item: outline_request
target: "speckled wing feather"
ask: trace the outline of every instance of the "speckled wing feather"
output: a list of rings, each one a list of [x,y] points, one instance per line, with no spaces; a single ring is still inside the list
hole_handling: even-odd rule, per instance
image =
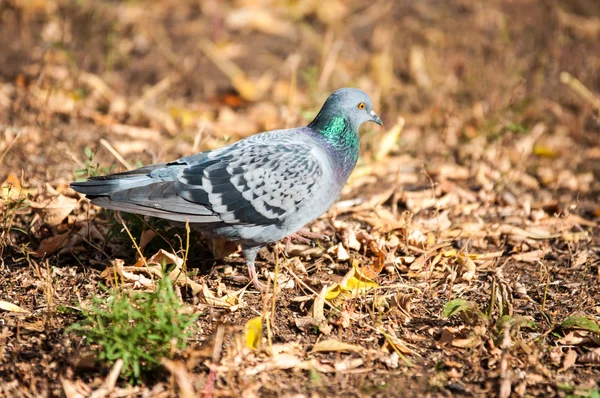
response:
[[[202,159],[185,158],[181,160],[192,164],[184,169],[173,186],[178,195],[191,203],[206,206],[227,224],[239,224],[262,225],[277,224],[298,210],[304,200],[314,195],[317,183],[323,174],[319,160],[313,154],[313,146],[308,143],[275,135],[259,135],[226,148],[208,153]]]
[[[107,208],[184,222],[200,224],[255,225],[268,225],[277,224],[296,211],[304,200],[315,194],[315,185],[323,174],[321,164],[314,154],[315,143],[305,137],[294,134],[289,135],[272,132],[251,137],[227,147],[186,157],[170,163],[147,166],[141,169],[92,179],[82,183],[74,183],[71,187],[89,196],[95,204]]]

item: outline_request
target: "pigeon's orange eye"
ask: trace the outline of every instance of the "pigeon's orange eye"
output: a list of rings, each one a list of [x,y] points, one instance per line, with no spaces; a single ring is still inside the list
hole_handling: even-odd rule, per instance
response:
[[[358,104],[358,108],[362,110],[363,109],[365,108],[365,104],[362,102]]]

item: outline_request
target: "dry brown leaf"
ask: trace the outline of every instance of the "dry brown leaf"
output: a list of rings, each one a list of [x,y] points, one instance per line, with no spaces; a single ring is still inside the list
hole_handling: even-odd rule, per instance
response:
[[[349,358],[340,361],[336,361],[334,365],[335,369],[340,372],[346,371],[357,368],[363,365],[365,361],[361,358]]]
[[[519,154],[528,155],[532,153],[534,149],[535,143],[546,131],[546,127],[545,124],[540,122],[533,127],[528,134],[515,143],[515,149]]]
[[[209,249],[213,255],[214,259],[222,259],[234,253],[238,250],[238,245],[234,243],[227,239],[214,237],[215,238],[209,238],[207,242],[209,245]]]
[[[61,378],[61,382],[65,396],[68,398],[88,398],[91,392],[91,388],[84,383],[80,381],[72,381],[65,378]]]
[[[290,354],[282,354],[271,357],[269,361],[264,362],[254,367],[245,370],[240,372],[246,376],[254,376],[260,373],[267,371],[291,369],[296,368],[304,362],[301,359],[294,355]]]
[[[155,264],[161,266],[174,264],[178,267],[182,266],[184,262],[184,259],[179,257],[178,256],[163,249],[161,249],[156,253],[148,259],[146,260],[148,265]]]
[[[350,256],[346,250],[341,242],[337,245],[333,246],[327,250],[327,253],[335,255],[338,261],[345,261],[351,258],[350,257]]]
[[[255,80],[250,80],[242,70],[234,63],[224,57],[219,51],[215,44],[208,40],[201,40],[199,43],[201,49],[215,64],[223,73],[229,77],[231,83],[243,98],[249,101],[256,101],[262,98],[272,85],[273,81],[273,75],[268,71],[259,78]]]
[[[557,341],[559,344],[569,346],[592,344],[600,345],[600,337],[596,335],[586,331],[577,330],[573,330],[566,335]]]
[[[327,340],[323,340],[316,343],[311,351],[312,352],[352,352],[361,353],[367,351],[367,349],[363,347],[353,344],[342,342],[338,340],[329,339]]]
[[[545,248],[547,249],[542,249],[530,251],[530,252],[514,254],[511,257],[516,261],[527,262],[532,263],[536,263],[544,258],[547,254],[551,252],[551,248]]]
[[[458,264],[461,265],[461,272],[462,270],[461,278],[466,281],[472,280],[475,276],[476,270],[476,266],[472,259],[467,256],[463,253],[459,253],[456,257]]]
[[[143,252],[145,248],[150,242],[153,238],[157,236],[157,233],[153,230],[144,230],[141,235],[139,244],[139,248],[140,252]]]
[[[515,237],[519,237],[528,239],[541,240],[545,240],[558,237],[560,236],[560,234],[552,233],[547,230],[541,228],[531,227],[525,229],[512,225],[504,224],[499,226],[499,231],[508,235]]]
[[[254,30],[268,34],[286,37],[290,37],[295,35],[296,30],[293,24],[285,19],[276,15],[273,9],[250,6],[236,9],[228,14],[225,22],[229,27],[235,30]]]
[[[565,371],[572,367],[577,361],[577,356],[578,358],[577,352],[574,350],[568,350],[567,353],[564,358],[562,368],[559,370],[564,371]]]
[[[38,248],[34,253],[36,256],[41,257],[51,254],[61,249],[66,246],[69,241],[69,232],[67,232],[62,234],[56,235],[45,239],[40,242],[40,246]]]
[[[11,172],[0,186],[0,199],[7,200],[16,200],[20,198],[22,189],[19,178],[15,174]]]
[[[109,396],[113,392],[115,388],[116,383],[120,375],[123,364],[123,361],[120,357],[114,364],[102,385],[89,396],[89,398],[101,398]]]
[[[462,339],[456,339],[452,340],[451,345],[458,348],[468,348],[473,347],[479,344],[480,340],[481,339],[477,336],[473,336],[468,338]]]
[[[200,302],[201,302],[212,307],[219,308],[227,309],[231,311],[236,311],[239,307],[240,301],[239,296],[241,295],[242,291],[237,292],[233,294],[228,294],[222,297],[217,297],[208,287],[203,281],[199,286],[200,287],[199,291],[194,293],[198,295]]]
[[[0,301],[0,310],[2,310],[17,313],[29,313],[30,311],[26,309],[24,309],[14,304],[1,300]]]
[[[427,89],[431,88],[431,80],[426,70],[425,60],[426,58],[424,52],[422,48],[417,46],[412,46],[409,51],[409,69],[412,77],[416,83],[420,88]]]
[[[379,145],[376,153],[375,154],[375,160],[380,161],[389,155],[388,154],[394,150],[397,142],[404,127],[405,123],[405,119],[400,115],[395,125],[391,129],[384,133],[383,137],[381,137]]]
[[[352,250],[359,251],[361,247],[361,243],[358,240],[356,236],[356,232],[354,228],[345,226],[339,229],[341,237],[342,242],[345,247]]]
[[[178,388],[178,396],[184,398],[193,398],[198,396],[193,386],[192,378],[188,372],[185,364],[181,361],[176,361],[164,358],[161,361],[161,363],[174,377],[175,382]]]
[[[577,363],[584,364],[600,365],[600,348],[594,348],[594,349],[587,353],[579,357]]]
[[[135,289],[143,287],[149,288],[155,285],[153,278],[146,277],[143,273],[148,273],[157,277],[158,278],[162,278],[162,271],[156,267],[148,267],[124,266],[124,261],[120,259],[115,259],[111,261],[112,267],[105,268],[100,276],[108,281],[114,281],[115,277],[118,276],[122,278],[122,282],[128,284]]]
[[[60,194],[52,198],[46,199],[41,202],[31,202],[30,206],[41,214],[43,219],[48,225],[53,226],[59,225],[74,209],[78,203],[77,199],[67,197],[61,194]]]
[[[147,146],[148,142],[158,141],[160,139],[161,135],[160,131],[154,129],[142,127],[119,124],[114,124],[110,126],[111,132],[113,134],[126,136],[132,139],[140,140],[140,142],[145,142]]]

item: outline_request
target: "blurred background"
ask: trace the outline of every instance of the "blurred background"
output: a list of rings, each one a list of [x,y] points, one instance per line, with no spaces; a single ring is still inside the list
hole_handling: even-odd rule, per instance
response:
[[[503,148],[526,136],[535,124],[544,122],[544,130],[524,155],[534,155],[533,177],[551,183],[564,165],[598,175],[596,155],[589,160],[582,151],[599,143],[598,96],[600,89],[600,3],[593,0],[515,0],[397,1],[303,0],[107,1],[1,0],[0,5],[0,154],[20,131],[21,137],[2,161],[14,171],[24,170],[32,177],[68,179],[74,170],[85,163],[84,146],[91,146],[102,163],[118,163],[108,151],[97,149],[102,137],[129,163],[161,161],[216,147],[260,131],[307,124],[330,92],[344,86],[357,86],[369,93],[388,130],[397,127],[382,140],[384,133],[373,125],[363,128],[363,163],[391,155],[408,154],[424,163],[449,160],[461,164],[482,158],[482,148],[490,144]],[[507,154],[503,171],[524,161],[520,153]],[[544,176],[536,175],[537,168],[547,169]],[[579,81],[564,84],[572,76]]]

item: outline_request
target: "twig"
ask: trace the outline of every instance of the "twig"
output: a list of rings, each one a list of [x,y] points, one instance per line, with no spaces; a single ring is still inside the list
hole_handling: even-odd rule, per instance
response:
[[[124,221],[120,216],[120,215],[116,213],[115,216],[121,223],[126,231],[128,235],[133,243],[136,250],[141,258],[143,263],[145,267],[149,267],[146,261],[146,259],[142,253],[136,241],[133,237],[130,231],[126,225]]]
[[[0,157],[0,165],[2,164],[5,157],[9,151],[16,142],[20,136],[21,136],[23,131],[22,129],[18,129],[18,132],[14,139],[13,139],[4,151]]]
[[[104,139],[100,139],[100,144],[108,150],[127,170],[132,170],[133,168],[123,157],[109,142]]]
[[[182,272],[186,273],[187,267],[187,262],[190,244],[190,229],[189,222],[190,221],[186,220],[186,245],[184,259],[183,258]]]
[[[318,82],[318,86],[319,90],[324,90],[326,87],[328,82],[336,67],[338,55],[342,47],[342,42],[337,41],[331,46],[331,50],[328,55],[323,66],[321,75]]]
[[[584,99],[588,102],[598,111],[600,111],[600,98],[596,97],[582,82],[567,72],[561,72],[560,77],[561,83],[568,85],[573,91]]]

